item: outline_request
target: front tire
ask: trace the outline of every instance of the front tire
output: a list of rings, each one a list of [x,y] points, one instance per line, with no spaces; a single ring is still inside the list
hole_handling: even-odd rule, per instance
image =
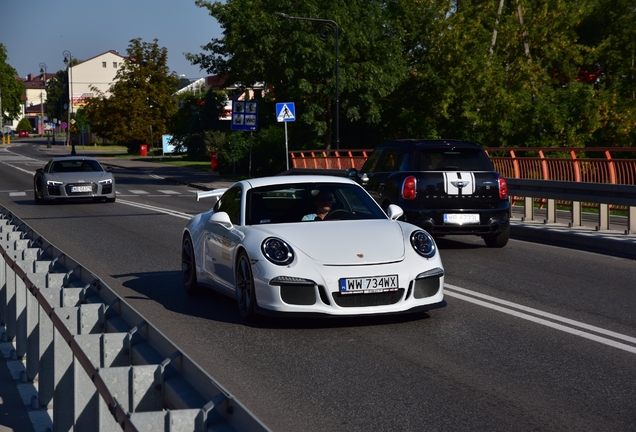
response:
[[[36,204],[41,204],[43,203],[43,199],[41,195],[38,194],[38,186],[41,185],[41,182],[37,180],[36,180],[34,184],[34,199]],[[42,189],[41,186],[40,189]]]
[[[203,291],[198,282],[196,272],[196,262],[194,249],[191,237],[187,234],[182,241],[182,274],[184,290],[185,290],[187,294],[195,296],[197,295],[201,295]]]
[[[238,256],[235,269],[235,284],[237,300],[239,311],[244,320],[250,321],[254,319],[256,315],[255,308],[256,300],[253,276],[250,261],[246,253],[243,250]]]
[[[488,247],[495,248],[501,248],[505,246],[508,242],[510,234],[510,226],[508,225],[505,230],[497,234],[487,235],[483,237],[485,243]]]

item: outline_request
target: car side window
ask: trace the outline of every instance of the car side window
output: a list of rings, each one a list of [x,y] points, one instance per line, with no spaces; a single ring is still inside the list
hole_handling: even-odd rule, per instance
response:
[[[240,187],[236,186],[225,192],[215,206],[215,212],[227,212],[232,223],[236,225],[240,224],[242,191]]]
[[[396,170],[401,163],[400,150],[396,148],[385,148],[381,155],[376,167],[375,172],[391,172]]]
[[[376,167],[382,153],[382,149],[376,149],[368,158],[366,162],[364,164],[360,171],[363,172],[371,173],[376,171]]]

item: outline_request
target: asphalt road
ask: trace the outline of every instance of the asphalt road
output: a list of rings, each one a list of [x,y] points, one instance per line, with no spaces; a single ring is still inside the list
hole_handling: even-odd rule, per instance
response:
[[[253,325],[242,323],[234,301],[212,293],[201,298],[191,299],[182,291],[180,271],[180,237],[188,215],[206,209],[209,203],[195,201],[192,188],[170,183],[146,173],[122,169],[115,170],[119,195],[115,204],[67,204],[38,206],[32,201],[30,174],[42,162],[12,159],[0,153],[0,202],[51,242],[90,269],[177,344],[274,431],[373,430],[408,431],[432,430],[473,431],[543,430],[548,431],[636,431],[636,333],[634,260],[514,240],[502,249],[487,249],[480,238],[450,236],[439,241],[446,277],[448,307],[425,314],[385,318],[315,320],[269,319]]]

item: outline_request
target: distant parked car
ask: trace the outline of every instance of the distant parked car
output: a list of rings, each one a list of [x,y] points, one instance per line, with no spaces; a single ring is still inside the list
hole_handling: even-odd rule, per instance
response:
[[[19,137],[29,137],[29,133],[28,130],[24,129],[21,129],[19,132]]]
[[[114,176],[111,168],[104,169],[96,159],[89,157],[76,156],[52,158],[44,168],[38,168],[34,176],[34,198],[37,203],[48,202],[57,200],[82,199],[104,200],[108,202],[115,202],[116,198]]]

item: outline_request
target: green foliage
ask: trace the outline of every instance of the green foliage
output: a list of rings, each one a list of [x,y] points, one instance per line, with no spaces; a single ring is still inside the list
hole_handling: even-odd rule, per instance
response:
[[[159,47],[157,39],[152,43],[143,42],[139,39],[132,39],[127,50],[128,56],[123,66],[117,73],[114,84],[110,88],[110,96],[98,95],[90,100],[86,108],[87,115],[90,117],[94,132],[107,139],[126,144],[131,152],[138,152],[139,144],[145,142],[158,141],[162,135],[168,133],[168,121],[177,108],[172,95],[178,87],[179,80],[174,73],[170,73],[167,64],[167,49]]]
[[[19,121],[16,129],[17,131],[22,130],[26,130],[30,133],[34,132],[32,131],[33,127],[29,120],[25,117]]]
[[[339,77],[341,148],[370,148],[383,139],[417,137],[470,139],[488,146],[569,147],[634,145],[636,134],[636,18],[633,0],[617,0],[609,7],[606,0],[500,0],[360,1],[310,0],[300,3],[287,0],[239,0],[215,1],[197,0],[224,28],[223,36],[208,43],[200,54],[187,54],[188,60],[214,74],[229,74],[228,83],[248,88],[255,83],[264,83],[268,92],[260,98],[259,123],[261,130],[254,134],[253,153],[259,146],[260,138],[275,130],[274,103],[292,100],[296,105],[297,120],[290,129],[290,150],[334,146],[335,52],[333,33],[322,39],[317,32],[323,24],[312,21],[280,18],[272,13],[281,12],[297,17],[333,20],[339,24]]]
[[[301,136],[317,137],[326,148],[333,144],[336,94],[336,81],[335,28],[323,23],[299,20],[288,20],[272,15],[276,11],[302,17],[314,17],[334,21],[338,24],[339,76],[338,91],[340,102],[341,127],[356,122],[371,124],[380,122],[380,101],[391,93],[407,74],[405,59],[400,54],[400,38],[402,33],[397,18],[385,8],[385,2],[376,0],[341,2],[318,0],[310,0],[300,3],[284,0],[233,0],[225,2],[212,2],[197,0],[196,4],[207,9],[225,30],[222,38],[213,40],[202,48],[209,53],[186,55],[192,62],[215,74],[230,74],[229,83],[247,87],[255,83],[266,83],[270,90],[269,97],[274,101],[295,101],[297,114],[297,129],[301,130]],[[258,120],[264,128],[269,125]]]
[[[56,119],[60,120],[68,118],[68,75],[66,70],[60,70],[46,82],[47,97],[46,110],[49,119]]]
[[[0,42],[0,90],[2,98],[0,110],[3,116],[2,123],[4,125],[10,120],[16,119],[20,115],[22,102],[21,97],[25,91],[24,84],[20,81],[16,80],[18,73],[12,66],[8,64],[8,57],[6,47]],[[28,129],[30,130],[30,125]]]
[[[205,95],[188,93],[179,97],[180,108],[172,116],[169,127],[172,132],[173,138],[177,144],[176,151],[182,151],[185,147],[189,156],[196,157],[207,157],[208,152],[218,139],[217,135],[208,133],[212,131],[226,130],[229,126],[228,121],[219,120],[220,113],[225,104],[226,98],[225,92],[209,90]]]
[[[236,131],[228,133],[226,140],[222,145],[215,147],[218,154],[219,164],[219,171],[223,174],[249,175],[250,171],[252,177],[272,175],[276,175],[286,169],[284,128],[279,125],[273,125],[260,130],[258,133]]]

